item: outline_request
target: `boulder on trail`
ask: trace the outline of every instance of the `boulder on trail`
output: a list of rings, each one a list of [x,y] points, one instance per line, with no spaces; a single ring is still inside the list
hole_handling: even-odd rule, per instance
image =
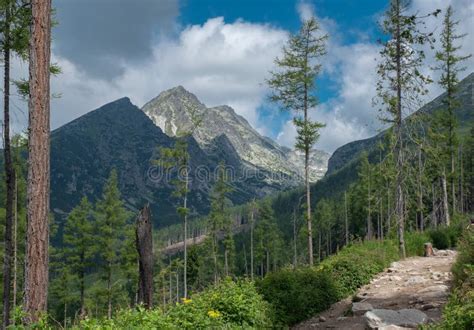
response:
[[[419,325],[427,322],[428,318],[426,314],[418,310],[414,309],[389,310],[387,309],[375,309],[365,313],[364,317],[366,321],[368,328],[373,329],[379,329],[385,327],[391,326],[395,326],[411,328],[415,328]]]
[[[373,306],[371,304],[363,302],[354,302],[352,305],[352,312],[354,316],[360,316],[364,315],[367,311],[369,311],[373,310]]]

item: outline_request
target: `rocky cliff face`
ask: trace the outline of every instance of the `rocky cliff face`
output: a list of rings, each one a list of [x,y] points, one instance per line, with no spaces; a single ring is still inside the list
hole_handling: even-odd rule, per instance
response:
[[[272,140],[259,134],[243,117],[239,115],[229,106],[220,106],[208,108],[198,100],[196,96],[179,86],[164,92],[146,104],[142,109],[149,118],[169,136],[173,137],[185,131],[189,131],[193,125],[191,120],[192,114],[197,114],[202,120],[202,124],[194,130],[193,137],[204,150],[212,150],[213,140],[222,135],[226,136],[238,155],[247,166],[257,170],[261,170],[271,173],[272,177],[265,178],[266,182],[281,183],[283,187],[299,185],[303,180],[303,172],[304,156],[300,153],[281,146]],[[329,155],[324,152],[316,150],[311,157],[310,172],[311,181],[315,182],[321,178],[326,172]],[[277,177],[284,177],[284,180]]]

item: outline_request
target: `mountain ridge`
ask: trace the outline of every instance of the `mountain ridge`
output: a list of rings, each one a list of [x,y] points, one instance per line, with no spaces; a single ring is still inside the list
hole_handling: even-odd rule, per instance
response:
[[[206,124],[197,128],[193,131],[193,136],[205,151],[210,143],[217,135],[223,134],[227,136],[241,158],[250,166],[272,172],[279,172],[290,177],[295,177],[295,181],[289,185],[295,187],[302,183],[304,175],[302,170],[289,159],[291,155],[293,160],[303,157],[297,153],[289,153],[287,148],[281,146],[273,140],[258,133],[248,122],[245,118],[236,113],[234,109],[226,105],[207,107],[199,101],[197,97],[182,87],[178,86],[164,91],[141,108],[156,125],[160,127],[168,136],[174,136],[181,131],[189,130],[192,125],[190,111],[196,112]],[[314,182],[320,179],[326,171],[326,165],[329,155],[321,151],[317,151],[315,160],[311,165],[312,171],[311,175]]]

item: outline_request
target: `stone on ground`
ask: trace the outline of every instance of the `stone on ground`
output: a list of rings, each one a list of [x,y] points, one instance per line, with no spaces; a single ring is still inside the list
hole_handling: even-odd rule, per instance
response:
[[[357,316],[361,316],[365,314],[368,310],[369,311],[373,310],[373,306],[371,304],[363,302],[354,302],[352,305],[352,309],[353,315]]]
[[[426,314],[418,310],[414,309],[388,310],[389,309],[374,309],[374,310],[366,312],[364,316],[366,320],[368,327],[372,329],[378,329],[382,327],[391,326],[391,325],[411,328],[415,328],[419,325],[427,322],[428,318]]]

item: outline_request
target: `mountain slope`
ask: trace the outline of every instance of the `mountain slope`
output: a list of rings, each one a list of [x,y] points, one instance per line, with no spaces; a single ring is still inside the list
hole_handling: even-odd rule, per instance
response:
[[[198,100],[196,96],[185,90],[182,85],[163,92],[151,101],[144,105],[143,110],[166,134],[172,137],[191,128],[192,124],[190,111],[195,110],[204,123],[194,131],[193,136],[203,149],[208,150],[212,145],[212,141],[217,137],[223,134],[227,137],[241,159],[251,168],[264,170],[274,174],[280,174],[291,179],[282,181],[274,177],[265,179],[269,182],[279,184],[284,188],[301,184],[303,176],[302,165],[304,159],[302,154],[294,152],[287,148],[282,147],[270,139],[262,136],[241,116],[237,114],[231,107],[223,106],[208,108]],[[311,164],[311,176],[314,182],[320,179],[326,171],[326,166],[329,155],[320,151],[315,151]]]
[[[375,148],[378,142],[383,139],[387,131],[383,131],[375,136],[367,139],[351,142],[337,149],[330,158],[328,164],[328,175],[340,169],[350,162],[358,157],[363,150],[369,152]],[[460,82],[458,86],[458,90],[455,96],[459,102],[459,107],[455,113],[460,126],[459,130],[461,134],[468,131],[474,120],[474,73],[471,73]],[[443,109],[443,101],[447,95],[443,94],[425,105],[416,112],[404,120],[404,126],[410,126],[416,117],[420,118],[420,115],[424,116],[423,120],[425,126],[430,116]]]
[[[153,163],[159,147],[170,147],[175,144],[175,139],[165,134],[138,108],[132,104],[128,98],[122,98],[89,113],[52,132],[51,137],[51,207],[60,224],[72,208],[79,202],[84,194],[93,202],[101,196],[103,186],[112,169],[116,169],[118,173],[120,190],[128,208],[134,210],[141,208],[146,202],[150,202],[155,227],[162,227],[181,221],[176,214],[175,207],[179,201],[172,196],[172,187]],[[190,191],[188,203],[191,209],[191,215],[207,214],[209,209],[209,196],[217,166],[222,159],[231,172],[233,192],[228,196],[234,204],[241,204],[255,197],[261,197],[282,188],[280,184],[263,179],[272,177],[273,173],[264,170],[250,171],[248,166],[240,157],[225,134],[210,139],[207,149],[203,150],[192,136],[188,140],[190,159]]]

